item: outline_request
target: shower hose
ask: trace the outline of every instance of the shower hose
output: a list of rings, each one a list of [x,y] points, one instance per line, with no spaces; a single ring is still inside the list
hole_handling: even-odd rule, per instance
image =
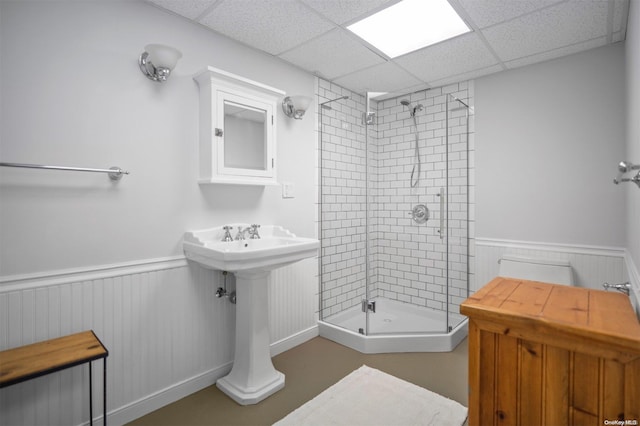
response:
[[[410,182],[412,188],[415,188],[418,184],[420,180],[421,170],[421,163],[419,145],[419,138],[416,120],[415,111],[412,115],[415,131],[414,136],[415,134],[415,160],[411,174]]]

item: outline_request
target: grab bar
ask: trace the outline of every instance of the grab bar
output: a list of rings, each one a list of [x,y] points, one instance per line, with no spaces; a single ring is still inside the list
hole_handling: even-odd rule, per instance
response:
[[[124,174],[129,174],[129,172],[125,171],[118,167],[112,167],[108,169],[88,168],[73,167],[57,166],[52,166],[32,164],[16,163],[0,162],[0,166],[5,167],[30,168],[39,169],[59,170],[68,171],[94,172],[101,173],[107,173],[109,178],[114,181],[120,180]]]
[[[440,190],[439,194],[435,194],[440,198],[440,227],[438,231],[441,240],[444,239],[444,219],[445,221],[444,215],[445,217],[444,208],[444,188],[441,187]]]

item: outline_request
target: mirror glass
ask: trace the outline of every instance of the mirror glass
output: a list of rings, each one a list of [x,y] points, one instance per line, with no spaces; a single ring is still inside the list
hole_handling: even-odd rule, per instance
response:
[[[224,167],[257,170],[267,170],[266,123],[267,111],[253,107],[225,100],[224,105]]]

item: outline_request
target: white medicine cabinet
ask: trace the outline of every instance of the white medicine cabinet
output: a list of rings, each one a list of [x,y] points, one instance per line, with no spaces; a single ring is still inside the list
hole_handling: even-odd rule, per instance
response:
[[[278,102],[286,95],[284,91],[212,67],[208,67],[194,76],[194,80],[199,84],[200,100],[199,183],[237,184],[252,185],[277,185],[276,174],[276,116]]]

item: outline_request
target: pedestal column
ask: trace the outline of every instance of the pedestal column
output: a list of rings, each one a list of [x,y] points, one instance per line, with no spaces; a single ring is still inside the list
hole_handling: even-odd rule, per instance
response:
[[[267,294],[268,290],[267,281],[270,271],[241,271],[235,273],[237,302],[236,309],[236,336],[234,362],[231,372],[226,376],[218,380],[216,384],[218,388],[241,405],[255,404],[283,388],[285,383],[285,375],[274,369],[270,353],[270,338],[268,326],[268,301]]]

